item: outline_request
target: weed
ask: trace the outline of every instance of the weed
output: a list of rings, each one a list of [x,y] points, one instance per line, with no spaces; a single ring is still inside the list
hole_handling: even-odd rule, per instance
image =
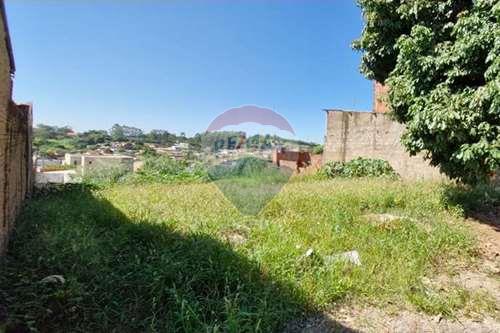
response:
[[[196,182],[208,180],[208,176],[204,166],[198,163],[189,163],[185,161],[179,161],[174,159],[169,156],[148,156],[145,160],[142,168],[138,172],[133,180],[141,182],[161,182],[165,183],[178,182]]]
[[[382,176],[389,177],[397,177],[396,173],[387,161],[379,159],[370,159],[359,157],[358,158],[345,162],[332,161],[325,164],[322,169],[321,172],[330,178],[337,177],[378,177]]]
[[[461,217],[455,210],[449,211],[443,201],[443,185],[432,183],[406,183],[388,179],[360,178],[313,181],[295,181],[286,185],[257,216],[245,216],[211,183],[164,184],[152,183],[133,184],[123,183],[91,190],[81,186],[36,197],[28,205],[19,219],[8,255],[3,260],[0,278],[0,296],[7,308],[7,325],[31,327],[45,332],[88,331],[143,331],[232,332],[277,331],[289,321],[310,311],[326,309],[335,304],[353,300],[383,306],[389,303],[402,309],[416,307],[422,311],[453,316],[463,304],[490,311],[470,293],[428,294],[415,289],[425,277],[454,270],[445,263],[468,263],[474,260],[474,241]],[[327,262],[325,257],[352,250],[359,251],[361,266],[354,266],[344,262]],[[395,214],[403,217],[389,227],[368,223],[364,215],[381,213]],[[53,273],[63,275],[67,282],[59,285],[43,285],[40,280]],[[242,242],[233,245],[226,237],[238,229],[244,237]]]

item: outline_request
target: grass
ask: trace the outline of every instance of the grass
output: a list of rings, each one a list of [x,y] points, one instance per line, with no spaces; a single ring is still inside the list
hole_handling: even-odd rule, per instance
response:
[[[257,215],[281,190],[289,180],[292,174],[292,170],[285,168],[278,168],[274,166],[266,161],[253,157],[244,157],[234,162],[234,165],[227,166],[223,165],[217,165],[210,169],[208,172],[210,178],[222,193],[242,214],[251,215]]]
[[[75,169],[76,168],[72,165],[66,165],[62,164],[60,165],[48,165],[43,167],[41,171],[42,172],[60,171],[71,170]]]
[[[347,302],[357,302],[402,308],[416,308],[429,313],[441,313],[450,317],[465,307],[483,311],[483,304],[471,293],[442,294],[429,292],[422,282],[422,278],[453,271],[455,262],[467,264],[474,260],[475,244],[461,216],[461,208],[448,199],[451,188],[432,183],[406,183],[394,180],[361,178],[353,180],[294,181],[288,184],[256,215],[245,215],[212,183],[184,184],[119,184],[94,191],[84,187],[44,195],[31,200],[21,216],[0,276],[0,297],[7,308],[8,326],[31,326],[43,332],[173,332],[271,332],[281,329],[289,320]],[[359,251],[362,266],[353,266],[343,262],[327,263],[324,256],[351,250]],[[364,215],[387,212],[400,216],[399,220],[386,224],[371,224]],[[41,284],[40,279],[53,274],[64,275],[65,284]],[[313,255],[304,256],[308,249],[313,249]],[[235,234],[241,241],[233,242]]]

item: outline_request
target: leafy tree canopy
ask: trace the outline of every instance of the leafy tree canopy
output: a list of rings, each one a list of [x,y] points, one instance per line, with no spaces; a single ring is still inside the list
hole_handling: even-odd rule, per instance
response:
[[[361,37],[353,43],[354,48],[363,52],[361,71],[366,77],[387,84],[389,88],[387,100],[395,120],[405,124],[407,129],[401,140],[411,155],[424,151],[431,163],[437,166],[450,177],[469,183],[474,183],[485,180],[500,167],[500,0],[357,0],[365,16],[365,26]]]
[[[118,141],[137,140],[143,137],[143,131],[140,129],[135,127],[129,126],[124,125],[114,124],[110,130],[110,135],[112,139]]]

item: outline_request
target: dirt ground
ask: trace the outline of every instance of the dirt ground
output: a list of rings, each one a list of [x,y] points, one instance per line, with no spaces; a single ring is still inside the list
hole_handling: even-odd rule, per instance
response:
[[[299,332],[304,333],[349,332],[399,332],[403,333],[426,332],[463,333],[467,332],[480,333],[500,332],[500,321],[492,317],[481,315],[477,318],[458,317],[453,319],[449,319],[438,316],[430,316],[419,312],[403,311],[396,313],[390,313],[382,309],[365,306],[351,306],[342,307],[304,320],[291,322],[285,329],[285,333]],[[441,276],[437,277],[427,283],[442,285],[459,285],[467,290],[481,292],[489,295],[497,303],[497,309],[500,309],[500,210],[482,215],[477,214],[468,219],[479,241],[479,247],[480,261],[478,265],[465,269],[454,277]]]

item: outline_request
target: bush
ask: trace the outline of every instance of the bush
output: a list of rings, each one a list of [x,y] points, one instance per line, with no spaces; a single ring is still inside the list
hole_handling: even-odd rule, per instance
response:
[[[148,146],[145,146],[142,152],[142,156],[145,157],[158,157],[159,155],[156,151],[156,150]]]
[[[266,161],[255,157],[244,157],[235,161],[230,165],[217,165],[211,168],[208,173],[210,180],[217,180],[225,178],[239,178],[243,177],[248,178],[261,178],[267,176],[276,176],[282,173],[279,169],[272,166]]]
[[[92,187],[95,186],[100,187],[112,185],[126,180],[130,173],[125,167],[121,166],[112,166],[108,167],[102,167],[86,171],[81,177],[82,184],[87,185]]]
[[[380,159],[371,159],[359,157],[358,158],[345,162],[332,161],[325,164],[320,172],[328,178],[339,177],[379,177],[383,176],[392,177],[396,177],[397,174],[387,161]]]
[[[313,148],[312,153],[315,154],[323,154],[324,148],[324,146],[322,145],[317,145]]]
[[[142,181],[163,182],[186,181],[202,181],[208,178],[207,172],[204,166],[198,163],[193,163],[191,164],[185,161],[178,161],[168,156],[150,156],[144,160],[144,164],[137,174],[137,178]]]

